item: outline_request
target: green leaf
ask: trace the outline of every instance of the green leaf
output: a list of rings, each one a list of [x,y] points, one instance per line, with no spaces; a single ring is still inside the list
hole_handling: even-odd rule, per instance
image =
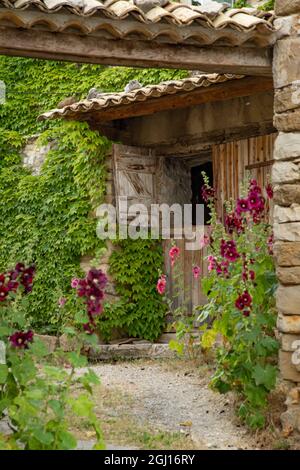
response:
[[[0,384],[5,384],[5,383],[7,379],[8,373],[8,369],[7,365],[3,364],[0,364]]]
[[[275,367],[268,364],[266,366],[262,367],[262,366],[258,364],[254,368],[252,376],[254,378],[256,385],[263,385],[265,386],[267,390],[272,390],[275,386],[276,381],[277,371]]]

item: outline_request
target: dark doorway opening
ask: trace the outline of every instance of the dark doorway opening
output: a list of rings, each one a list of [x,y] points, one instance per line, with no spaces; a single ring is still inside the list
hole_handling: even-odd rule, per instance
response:
[[[204,183],[203,177],[201,173],[205,172],[209,179],[210,184],[212,187],[214,183],[213,178],[213,166],[211,160],[205,163],[191,168],[192,195],[193,217],[193,225],[196,225],[196,204],[204,204],[204,224],[207,226],[211,216],[207,203],[203,200],[201,190]]]

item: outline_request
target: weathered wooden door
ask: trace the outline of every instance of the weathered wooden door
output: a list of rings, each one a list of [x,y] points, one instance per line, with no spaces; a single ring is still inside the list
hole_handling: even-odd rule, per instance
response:
[[[113,163],[116,201],[118,217],[119,221],[124,219],[126,215],[124,212],[125,207],[122,203],[122,199],[127,201],[128,207],[134,204],[140,204],[145,206],[146,211],[150,213],[151,205],[156,203],[157,199],[157,186],[156,181],[157,159],[154,150],[144,148],[114,144],[113,149]]]

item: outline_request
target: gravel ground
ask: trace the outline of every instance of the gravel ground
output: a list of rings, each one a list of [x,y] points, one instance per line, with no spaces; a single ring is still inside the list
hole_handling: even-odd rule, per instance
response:
[[[175,432],[189,432],[191,437],[200,449],[247,449],[255,447],[252,439],[244,428],[238,425],[234,415],[231,397],[219,395],[208,388],[208,377],[200,377],[198,372],[188,372],[182,369],[174,368],[155,362],[147,363],[135,362],[126,363],[121,362],[114,364],[102,364],[91,367],[101,379],[103,385],[109,387],[115,387],[132,396],[132,406],[130,411],[133,417],[140,423],[149,423],[159,430]]]

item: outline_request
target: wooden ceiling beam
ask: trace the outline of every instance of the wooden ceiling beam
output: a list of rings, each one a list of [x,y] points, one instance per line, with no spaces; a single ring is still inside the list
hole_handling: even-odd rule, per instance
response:
[[[120,39],[107,39],[100,37],[83,35],[71,33],[61,33],[32,29],[28,30],[4,26],[0,26],[0,54],[15,56],[39,58],[86,63],[143,67],[168,68],[179,68],[193,70],[199,70],[210,73],[229,73],[247,75],[272,76],[272,48],[246,47],[218,46],[213,45],[204,47],[199,47],[192,45],[167,44],[162,42]]]

